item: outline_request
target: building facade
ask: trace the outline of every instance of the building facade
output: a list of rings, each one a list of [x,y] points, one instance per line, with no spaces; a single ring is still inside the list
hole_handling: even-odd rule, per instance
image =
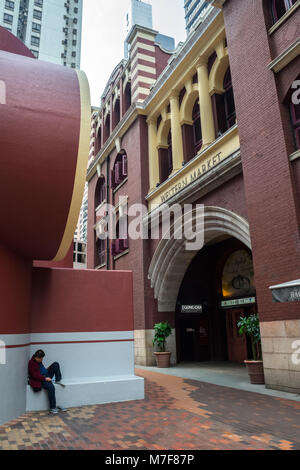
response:
[[[210,1],[202,0],[185,0],[184,4],[185,14],[185,18],[187,34],[189,34],[192,29],[201,21],[205,18],[205,17],[211,10],[213,8]]]
[[[7,29],[24,42],[34,55],[39,59],[75,68],[80,68],[81,42],[82,16],[82,0],[68,0],[64,1],[56,0],[2,0],[0,7],[0,25]]]
[[[133,43],[130,59],[126,66],[120,64],[113,73],[99,112],[94,154],[89,163],[87,179],[89,184],[88,235],[87,263],[90,269],[109,269],[132,270],[134,279],[135,353],[137,364],[150,365],[154,363],[152,341],[154,324],[168,319],[174,332],[168,343],[174,361],[242,361],[252,355],[247,338],[238,334],[237,322],[241,316],[258,313],[260,319],[266,386],[300,393],[300,370],[295,361],[295,346],[300,337],[299,302],[273,303],[270,286],[300,278],[299,221],[300,216],[299,61],[299,30],[300,1],[290,2],[228,0],[211,2],[214,7],[173,54],[162,55],[153,39],[154,33],[145,28],[135,27],[130,38]],[[181,229],[184,234],[183,219],[177,219],[171,213],[169,237],[163,235],[162,210],[166,206],[187,209],[187,218],[196,235],[204,235],[203,247],[187,247],[188,236],[178,237]],[[140,229],[142,236],[133,238],[128,235],[127,229],[137,216],[136,203],[143,204]],[[109,238],[104,236],[112,218],[116,223],[116,235]],[[197,226],[199,206],[204,226]],[[106,211],[106,202],[113,206],[113,214]],[[156,224],[155,237],[152,231],[153,220]],[[131,76],[131,89],[127,87]]]

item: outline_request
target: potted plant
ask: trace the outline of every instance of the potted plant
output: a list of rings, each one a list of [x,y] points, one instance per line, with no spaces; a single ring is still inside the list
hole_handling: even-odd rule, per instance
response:
[[[167,321],[165,322],[158,323],[154,325],[154,331],[153,346],[157,345],[159,349],[159,352],[154,352],[156,359],[157,367],[162,368],[170,367],[170,360],[171,352],[168,352],[165,350],[166,346],[166,339],[171,335],[172,331],[171,325]]]
[[[244,362],[247,366],[251,384],[265,384],[264,373],[262,357],[261,340],[260,334],[259,319],[258,314],[255,315],[251,315],[247,317],[241,317],[237,324],[239,331],[240,335],[244,334],[244,333],[250,337],[251,341],[253,360],[245,360]]]

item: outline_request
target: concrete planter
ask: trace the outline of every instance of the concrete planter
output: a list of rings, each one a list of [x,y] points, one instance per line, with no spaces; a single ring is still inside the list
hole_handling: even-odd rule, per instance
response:
[[[244,362],[247,366],[250,379],[250,383],[255,384],[265,384],[264,373],[263,365],[263,361],[257,360],[259,361],[251,360],[245,360]]]
[[[168,368],[170,365],[170,360],[171,352],[154,352],[154,354],[156,358],[157,367],[160,368]]]

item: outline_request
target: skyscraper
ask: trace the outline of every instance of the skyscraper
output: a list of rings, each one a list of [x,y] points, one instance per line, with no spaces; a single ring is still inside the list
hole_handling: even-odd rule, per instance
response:
[[[144,1],[138,0],[131,0],[130,6],[128,11],[126,14],[125,22],[126,34],[128,34],[133,26],[136,24],[147,27],[151,29],[153,27],[152,14],[152,5]]]
[[[82,14],[82,0],[0,0],[0,25],[6,28],[23,41],[36,57],[40,59],[75,68],[80,66],[81,42]]]
[[[150,3],[146,3],[146,1],[136,0],[130,0],[130,5],[125,17],[125,27],[126,39],[124,43],[124,56],[126,60],[129,54],[128,47],[127,37],[131,30],[133,26],[137,25],[145,27],[152,29],[153,25],[152,6]]]
[[[201,0],[185,0],[184,4],[185,12],[185,17],[187,34],[189,34],[192,27],[202,19],[210,12],[213,7],[210,5],[211,1]]]

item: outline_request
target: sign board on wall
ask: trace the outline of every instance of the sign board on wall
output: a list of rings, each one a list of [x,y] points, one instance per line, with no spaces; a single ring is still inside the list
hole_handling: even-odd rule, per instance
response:
[[[255,304],[256,302],[256,298],[254,297],[248,297],[250,298],[235,299],[224,301],[221,302],[221,307],[231,307],[244,305]]]
[[[203,308],[201,303],[200,305],[181,305],[181,313],[201,313],[203,312]]]
[[[278,302],[282,303],[289,302],[293,302],[300,301],[300,280],[296,280],[291,282],[275,286],[269,287],[272,291],[272,297],[274,302]]]
[[[222,278],[222,288],[223,298],[233,299],[254,296],[255,294],[255,289],[253,265],[251,255],[246,250],[237,250],[229,256],[224,266]]]

